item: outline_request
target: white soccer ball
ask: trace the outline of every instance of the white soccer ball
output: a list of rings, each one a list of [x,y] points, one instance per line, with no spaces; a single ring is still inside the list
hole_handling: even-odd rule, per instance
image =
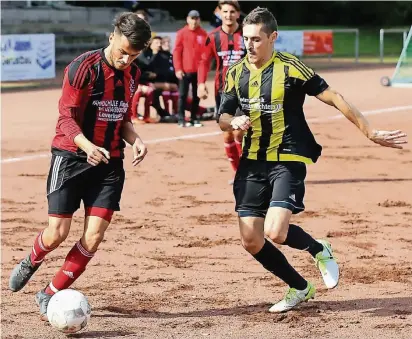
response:
[[[53,295],[49,302],[47,309],[47,316],[50,324],[55,328],[64,333],[75,333],[86,327],[91,315],[91,307],[86,298],[82,293],[73,289],[66,289],[60,291]]]

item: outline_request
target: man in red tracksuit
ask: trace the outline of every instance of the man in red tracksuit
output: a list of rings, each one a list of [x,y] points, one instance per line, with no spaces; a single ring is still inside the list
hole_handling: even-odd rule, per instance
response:
[[[200,15],[198,11],[192,9],[187,16],[187,25],[177,32],[177,36],[173,53],[173,60],[176,76],[179,81],[179,100],[178,109],[179,119],[178,123],[179,127],[188,127],[193,126],[198,127],[202,126],[197,115],[198,108],[200,99],[197,95],[197,73],[203,47],[207,37],[207,32],[200,27]],[[191,110],[191,121],[185,124],[185,106],[188,94],[190,83],[192,87],[193,98]]]

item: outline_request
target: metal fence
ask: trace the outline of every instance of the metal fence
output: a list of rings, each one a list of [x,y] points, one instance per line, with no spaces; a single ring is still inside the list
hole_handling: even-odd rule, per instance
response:
[[[385,33],[402,33],[403,35],[403,45],[405,44],[409,30],[409,28],[403,28],[405,29],[399,28],[395,28],[387,29],[381,28],[379,32],[379,39],[380,43],[379,46],[380,62],[383,63],[384,61],[384,37]]]
[[[323,55],[324,56],[328,57],[330,59],[335,56],[338,57],[346,57],[352,55],[353,55],[355,63],[359,63],[359,30],[358,28],[354,28],[352,29],[331,29],[321,30],[323,29],[318,30],[314,29],[314,30],[311,29],[307,31],[314,32],[332,32],[334,36],[336,34],[334,33],[350,34],[354,34],[355,36],[352,48],[353,48],[353,54],[350,51],[351,46],[348,46],[348,54],[343,56],[344,55],[336,55],[334,51],[332,54]],[[321,57],[323,56],[319,55],[315,57]]]

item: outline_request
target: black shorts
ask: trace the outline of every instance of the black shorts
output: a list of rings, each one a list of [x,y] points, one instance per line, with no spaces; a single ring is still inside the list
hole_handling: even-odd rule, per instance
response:
[[[111,159],[108,164],[102,163],[95,167],[82,160],[55,155],[53,155],[47,182],[48,214],[73,214],[80,206],[82,199],[85,207],[99,207],[117,211],[121,210],[119,204],[124,183],[125,175],[122,159]]]
[[[305,191],[305,187],[304,180],[306,176],[306,164],[299,162],[273,162],[253,160],[242,157],[235,177],[233,189],[236,202],[236,207],[239,217],[265,217],[267,211],[269,207],[282,207],[291,210],[294,215],[304,210],[304,206],[303,202]]]
[[[215,101],[216,107],[215,105],[216,119],[217,124],[219,121],[219,111],[221,100],[222,93],[220,92],[218,92],[215,97]],[[235,116],[238,116],[243,115],[242,111],[239,109],[237,109]]]

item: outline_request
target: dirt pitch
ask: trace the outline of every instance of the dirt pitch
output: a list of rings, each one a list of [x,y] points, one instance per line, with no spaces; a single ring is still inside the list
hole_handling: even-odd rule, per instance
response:
[[[307,210],[292,220],[314,235],[331,241],[341,268],[341,282],[336,290],[326,290],[309,254],[284,247],[283,252],[304,276],[314,282],[318,290],[315,300],[285,315],[272,315],[267,312],[268,307],[283,296],[286,286],[268,273],[243,250],[240,244],[231,186],[226,184],[233,174],[225,157],[217,124],[209,121],[203,129],[179,129],[174,125],[139,125],[138,131],[149,144],[149,155],[138,168],[132,168],[130,147],[127,151],[126,167],[127,177],[120,212],[116,215],[103,244],[83,276],[72,286],[87,295],[94,310],[89,327],[70,338],[306,338],[383,338],[412,339],[412,154],[410,144],[403,150],[384,149],[369,142],[346,119],[333,119],[337,112],[312,98],[306,102],[306,113],[317,139],[325,148],[318,163],[309,167],[305,202]],[[7,289],[10,270],[30,249],[35,236],[46,224],[47,215],[45,189],[49,160],[47,156],[57,117],[57,106],[60,90],[6,93],[2,97],[2,220],[1,324],[2,338],[66,338],[40,321],[33,294],[45,286],[62,263],[68,250],[81,235],[83,210],[76,213],[71,233],[65,243],[48,257],[44,265],[22,292],[13,294]],[[362,110],[371,113],[369,119],[374,126],[384,129],[401,129],[412,136],[412,97],[410,89],[382,88],[379,83],[379,78],[392,70],[321,72],[331,85],[341,91]],[[178,137],[197,134],[208,134],[188,139]],[[8,162],[3,160],[18,157],[22,161]]]

